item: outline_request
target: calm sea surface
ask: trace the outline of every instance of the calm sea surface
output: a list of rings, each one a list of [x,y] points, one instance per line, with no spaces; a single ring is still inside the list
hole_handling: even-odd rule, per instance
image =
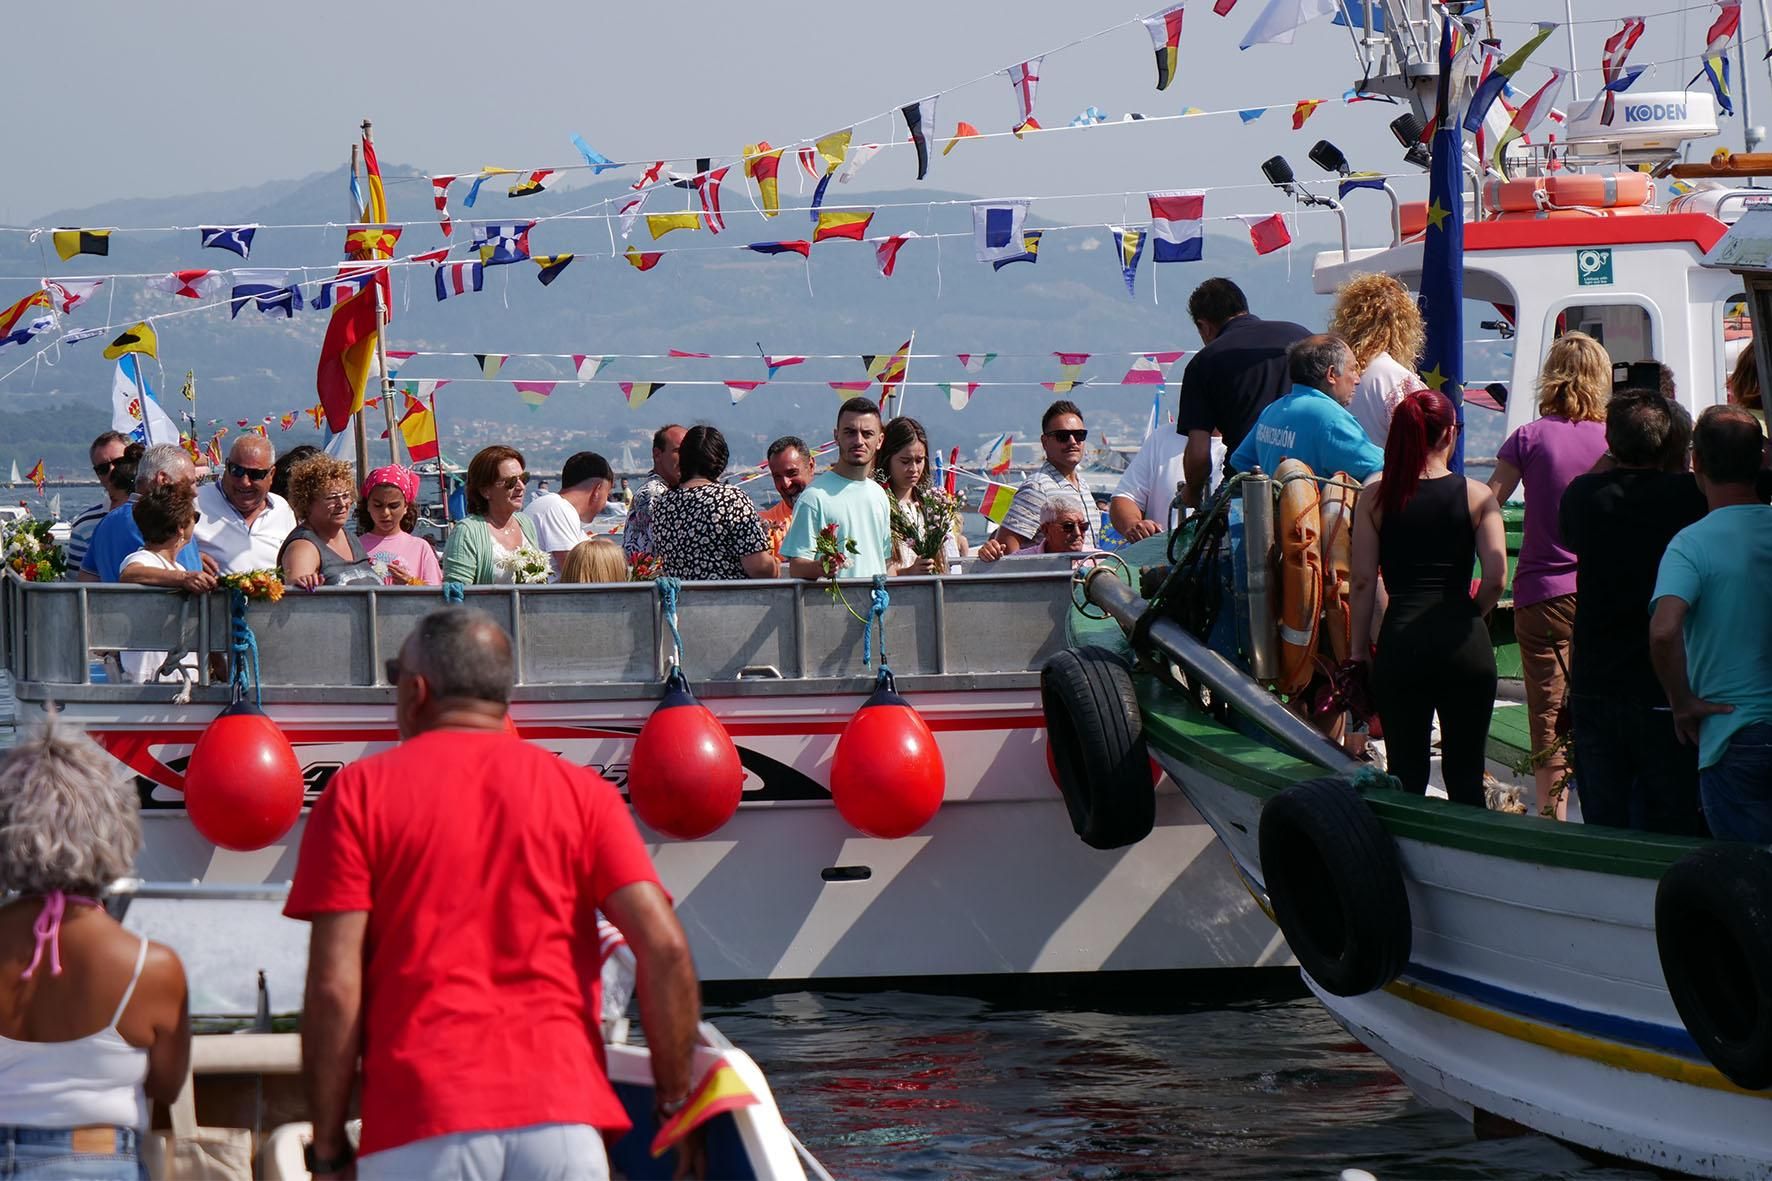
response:
[[[1357,1045],[1313,1000],[1118,1011],[997,1007],[977,999],[891,993],[794,993],[711,1011],[721,1029],[763,1065],[788,1124],[838,1178],[1330,1179],[1348,1167],[1367,1170],[1383,1181],[1494,1178],[1649,1178],[1651,1173],[1593,1164],[1543,1137],[1476,1141],[1462,1120],[1419,1104],[1380,1060]]]

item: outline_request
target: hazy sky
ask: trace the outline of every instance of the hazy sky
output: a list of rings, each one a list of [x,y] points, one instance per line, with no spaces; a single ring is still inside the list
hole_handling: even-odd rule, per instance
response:
[[[486,164],[531,168],[577,161],[568,139],[575,130],[616,160],[729,154],[762,137],[777,144],[827,132],[1007,66],[1147,11],[1056,0],[898,0],[886,5],[785,3],[468,3],[456,0],[266,5],[200,0],[142,6],[64,0],[14,17],[6,56],[9,94],[20,97],[0,186],[0,221],[10,224],[116,197],[200,193],[295,177],[343,164],[361,118],[373,117],[381,158],[431,172],[469,173]],[[1259,160],[1285,152],[1303,177],[1321,175],[1304,157],[1318,136],[1336,140],[1359,167],[1400,169],[1399,152],[1385,129],[1395,107],[1330,102],[1298,133],[1281,109],[1246,127],[1235,115],[965,144],[932,165],[929,184],[979,195],[1048,195],[1246,183],[1251,189],[1212,197],[1207,214],[1274,209],[1275,197],[1260,186]],[[1347,31],[1321,21],[1301,31],[1294,45],[1236,49],[1265,0],[1242,0],[1229,18],[1214,16],[1210,0],[1192,0],[1185,22],[1179,79],[1157,93],[1150,40],[1136,23],[1046,58],[1036,112],[1045,126],[1062,125],[1084,107],[1171,115],[1191,105],[1213,111],[1338,96],[1358,78]],[[1591,0],[1577,6],[1577,54],[1590,72],[1615,18],[1633,12],[1649,17],[1633,59],[1646,64],[1697,53],[1715,5]],[[943,139],[961,118],[988,132],[1007,130],[1016,113],[1007,79],[994,75],[942,98],[936,118]],[[1557,3],[1495,0],[1503,42],[1517,45],[1532,18],[1562,17]],[[1770,113],[1757,4],[1744,16],[1756,123]],[[914,175],[909,151],[882,153],[856,187],[899,187]],[[1680,90],[1695,68],[1690,58],[1654,68],[1637,90]],[[417,217],[429,194],[410,184],[391,191],[395,217]],[[1072,209],[1043,205],[1044,217],[1118,218],[1097,199]],[[903,135],[897,118],[857,126],[856,142]],[[1569,62],[1562,31],[1537,56],[1544,65]],[[1718,142],[1741,146],[1739,115]],[[1520,82],[1535,89],[1546,73],[1530,66]],[[1382,202],[1360,208],[1377,229]]]

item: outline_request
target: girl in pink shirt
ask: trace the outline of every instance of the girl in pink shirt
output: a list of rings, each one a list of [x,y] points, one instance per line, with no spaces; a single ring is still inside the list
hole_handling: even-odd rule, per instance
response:
[[[409,532],[417,520],[418,477],[411,469],[395,465],[374,469],[365,480],[357,512],[360,544],[379,569],[385,568],[385,580],[388,585],[441,585],[442,578],[439,560],[432,545]]]

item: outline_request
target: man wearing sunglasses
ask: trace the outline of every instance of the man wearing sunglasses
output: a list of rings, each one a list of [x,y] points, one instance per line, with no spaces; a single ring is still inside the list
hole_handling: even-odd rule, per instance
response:
[[[297,524],[288,502],[270,490],[275,464],[274,448],[265,436],[247,433],[234,441],[219,480],[198,490],[197,503],[200,517],[195,534],[200,551],[215,562],[220,574],[243,573],[277,568],[280,549]]]
[[[91,465],[105,499],[81,512],[72,522],[69,538],[64,551],[68,570],[77,572],[80,568],[94,531],[101,519],[128,499],[128,492],[112,489],[108,479],[113,465],[123,456],[129,441],[126,435],[112,429],[95,438],[90,448]]]
[[[1043,415],[1041,440],[1046,459],[1036,473],[1019,487],[996,534],[979,548],[978,560],[991,563],[1034,542],[1040,531],[1045,503],[1056,495],[1068,495],[1084,506],[1092,503],[1092,497],[1076,473],[1084,455],[1088,433],[1077,405],[1064,399],[1053,402]],[[1083,537],[1078,548],[1097,549],[1095,534],[1085,516]]]
[[[1071,493],[1059,493],[1048,499],[1042,507],[1037,540],[1017,551],[1017,556],[1044,554],[1075,553],[1083,551],[1085,538],[1089,531],[1088,511],[1081,500]]]

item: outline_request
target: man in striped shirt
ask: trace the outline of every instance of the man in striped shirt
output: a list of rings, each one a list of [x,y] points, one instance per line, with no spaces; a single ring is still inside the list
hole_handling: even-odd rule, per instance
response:
[[[126,435],[113,430],[104,432],[93,441],[90,448],[90,460],[101,491],[107,498],[81,512],[72,522],[69,540],[64,549],[70,579],[74,577],[79,570],[94,531],[102,517],[128,499],[128,491],[119,492],[111,488],[108,478],[113,464],[122,457],[129,441]]]

